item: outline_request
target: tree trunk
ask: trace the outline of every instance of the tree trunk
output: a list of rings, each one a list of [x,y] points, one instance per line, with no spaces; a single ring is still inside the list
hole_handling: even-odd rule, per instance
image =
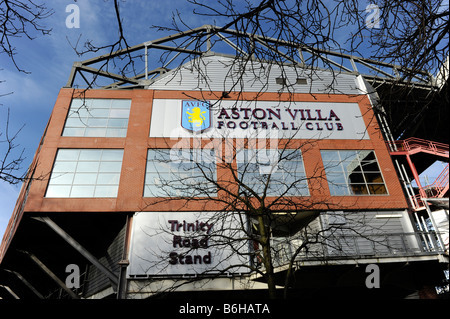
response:
[[[258,217],[260,238],[260,242],[262,247],[263,259],[263,263],[266,270],[265,277],[267,281],[269,297],[271,299],[276,299],[276,288],[272,258],[271,254],[270,237],[270,231],[267,231],[264,219],[264,217],[261,213]]]

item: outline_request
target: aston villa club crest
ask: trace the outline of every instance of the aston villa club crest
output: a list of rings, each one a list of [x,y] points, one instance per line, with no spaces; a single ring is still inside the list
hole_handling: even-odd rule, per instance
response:
[[[182,103],[182,109],[181,126],[186,129],[192,132],[199,132],[203,131],[207,129],[211,126],[210,105],[209,101],[183,100]]]

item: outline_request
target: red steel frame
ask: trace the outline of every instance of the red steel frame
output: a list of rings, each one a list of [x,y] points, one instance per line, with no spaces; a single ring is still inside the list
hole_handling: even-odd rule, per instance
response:
[[[423,208],[424,206],[420,198],[437,197],[442,197],[448,191],[449,185],[449,168],[448,164],[433,183],[424,187],[420,183],[419,175],[413,162],[410,156],[419,153],[426,153],[446,158],[449,159],[449,145],[412,137],[405,140],[394,141],[387,143],[391,155],[403,155],[405,156],[411,171],[419,189],[419,195],[414,196],[413,201],[419,204],[416,210]],[[436,189],[437,191],[432,193],[430,197],[427,193],[425,189]]]

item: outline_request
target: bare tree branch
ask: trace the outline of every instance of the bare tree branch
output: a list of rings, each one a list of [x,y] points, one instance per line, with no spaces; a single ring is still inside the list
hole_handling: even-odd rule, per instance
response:
[[[14,65],[17,70],[21,72],[28,73],[19,66],[15,58],[16,53],[16,48],[14,43],[14,39],[22,37],[26,37],[30,40],[34,39],[34,32],[44,35],[48,35],[52,30],[40,24],[42,20],[46,19],[53,14],[53,10],[48,8],[43,4],[38,4],[32,1],[21,1],[1,0],[0,5],[0,54],[6,54]]]
[[[20,146],[14,143],[17,137],[23,128],[23,126],[11,135],[9,127],[10,112],[8,108],[6,119],[5,127],[5,131],[0,133],[0,149],[2,154],[2,158],[0,158],[0,180],[4,181],[11,184],[16,184],[24,179],[24,175],[19,173],[21,170],[21,165],[25,159],[23,156],[24,150],[20,151],[17,155],[15,152],[16,148]]]

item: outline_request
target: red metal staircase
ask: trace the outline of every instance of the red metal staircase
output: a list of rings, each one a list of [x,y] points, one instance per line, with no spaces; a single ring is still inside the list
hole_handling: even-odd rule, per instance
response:
[[[391,156],[405,156],[409,167],[415,180],[419,190],[419,194],[411,194],[410,199],[413,207],[416,211],[426,208],[421,198],[443,198],[448,191],[449,187],[449,165],[447,165],[432,184],[425,186],[421,185],[418,172],[416,168],[417,163],[414,163],[411,157],[413,155],[422,153],[443,158],[448,162],[449,154],[449,145],[416,138],[409,138],[404,140],[388,142],[387,145],[390,152]]]

